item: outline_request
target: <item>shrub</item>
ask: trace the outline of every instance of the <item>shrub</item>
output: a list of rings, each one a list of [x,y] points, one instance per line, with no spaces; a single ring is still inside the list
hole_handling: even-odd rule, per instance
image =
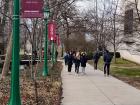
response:
[[[88,52],[87,55],[88,60],[92,60],[93,58],[94,53],[92,52]],[[116,52],[115,56],[116,54],[116,58],[120,58],[120,53],[118,52]],[[114,52],[110,52],[110,54],[113,58],[114,55]],[[101,51],[99,52],[100,56],[103,56],[103,52]]]
[[[118,52],[115,53],[116,57],[116,58],[120,58],[120,53]],[[111,55],[114,56],[114,52],[110,52]]]
[[[88,52],[87,54],[87,58],[88,60],[92,60],[93,58],[93,52]]]

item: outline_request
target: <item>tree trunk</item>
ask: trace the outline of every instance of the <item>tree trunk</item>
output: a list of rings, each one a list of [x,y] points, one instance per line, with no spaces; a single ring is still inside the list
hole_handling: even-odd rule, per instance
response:
[[[65,51],[70,51],[71,50],[69,44],[69,38],[66,38],[65,43]]]
[[[115,16],[117,14],[114,14],[114,23],[113,21],[114,25],[114,39],[113,37],[114,43],[113,42],[114,51],[114,63],[116,63],[116,30],[115,19],[116,21]]]
[[[115,43],[113,47],[114,47],[114,63],[116,63],[116,48]]]
[[[39,57],[41,63],[42,61],[42,45],[43,41],[42,43],[43,37],[43,30],[42,32],[43,28],[42,30],[43,27],[41,27],[40,32],[41,37],[40,35],[40,40],[39,53]]]
[[[8,73],[10,66],[11,59],[12,53],[12,36],[11,32],[12,28],[11,26],[11,22],[9,19],[9,28],[8,35],[10,36],[9,39],[9,40],[6,51],[5,59],[2,71],[1,79],[4,79],[8,74]],[[13,3],[13,2],[9,0],[6,0],[6,2],[4,8],[4,14],[8,14],[7,13],[9,9],[10,16],[12,13],[12,8],[11,10],[12,6],[11,4]],[[4,15],[2,22],[2,28],[3,26],[2,30],[4,30],[6,18]],[[4,36],[3,32],[2,33]]]
[[[9,70],[11,58],[12,48],[12,36],[11,34],[7,48],[6,55],[3,68],[2,71],[2,79],[6,78],[4,77],[7,76]]]

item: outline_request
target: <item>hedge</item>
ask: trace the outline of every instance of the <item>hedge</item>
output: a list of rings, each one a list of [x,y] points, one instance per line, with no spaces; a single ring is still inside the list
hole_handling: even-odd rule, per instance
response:
[[[87,55],[88,60],[92,60],[93,58],[94,53],[92,52],[88,52]],[[118,52],[115,53],[116,57],[116,58],[120,58],[120,53]],[[109,52],[112,57],[114,56],[114,52]],[[101,55],[99,56],[103,56],[103,53],[102,52],[98,53]]]

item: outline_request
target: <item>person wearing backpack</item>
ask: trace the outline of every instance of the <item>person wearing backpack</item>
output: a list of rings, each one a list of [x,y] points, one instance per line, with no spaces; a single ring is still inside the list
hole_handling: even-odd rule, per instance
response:
[[[93,56],[94,66],[94,70],[97,70],[98,61],[100,57],[100,55],[98,51],[97,50]]]
[[[112,58],[108,50],[106,50],[104,54],[104,58],[103,56],[104,62],[104,75],[107,76],[105,75],[109,76],[110,74],[110,65]]]

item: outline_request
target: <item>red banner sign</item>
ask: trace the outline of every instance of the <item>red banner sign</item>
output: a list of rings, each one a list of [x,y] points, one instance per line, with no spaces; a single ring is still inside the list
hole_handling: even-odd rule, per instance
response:
[[[56,40],[56,24],[53,22],[49,22],[48,27],[48,34],[49,38],[48,36],[49,40],[53,41],[51,40]]]
[[[22,0],[21,3],[21,8],[22,6],[21,11],[21,17],[24,18],[42,18],[43,16],[43,4],[44,4],[43,0]]]
[[[54,35],[54,40],[56,44],[57,41],[57,35]]]

